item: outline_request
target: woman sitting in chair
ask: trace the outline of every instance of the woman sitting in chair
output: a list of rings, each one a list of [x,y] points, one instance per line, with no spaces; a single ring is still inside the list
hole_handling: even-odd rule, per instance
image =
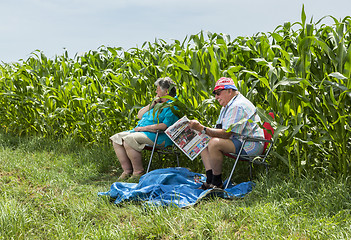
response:
[[[140,109],[137,116],[140,120],[137,125],[133,130],[121,132],[114,135],[110,138],[112,142],[115,152],[123,170],[123,172],[117,180],[124,180],[130,177],[137,179],[144,174],[144,170],[142,162],[142,156],[141,152],[146,145],[153,145],[156,135],[156,130],[164,130],[173,124],[178,120],[178,116],[174,115],[170,108],[163,108],[158,115],[158,112],[154,113],[154,106],[158,103],[170,101],[169,99],[163,97],[168,95],[174,97],[176,96],[176,91],[175,84],[169,76],[164,78],[160,78],[154,83],[157,87],[155,101],[148,105]],[[165,133],[161,133],[158,138],[157,145],[166,147],[172,144],[172,141],[167,137]]]

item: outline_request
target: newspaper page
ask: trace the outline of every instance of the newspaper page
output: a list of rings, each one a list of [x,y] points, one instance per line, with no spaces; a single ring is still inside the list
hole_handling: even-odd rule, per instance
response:
[[[167,128],[165,132],[178,148],[180,148],[186,155],[188,157],[193,160],[207,147],[208,143],[211,138],[207,135],[190,128],[189,125],[189,119],[185,116],[184,116],[171,126]]]

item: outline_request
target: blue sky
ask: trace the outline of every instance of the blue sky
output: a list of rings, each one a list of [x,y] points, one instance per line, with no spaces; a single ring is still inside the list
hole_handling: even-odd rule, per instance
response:
[[[259,32],[269,32],[285,22],[300,22],[302,6],[304,4],[308,22],[313,17],[314,22],[325,16],[330,15],[338,19],[351,15],[351,0],[345,0],[288,0],[248,0],[244,1],[230,0],[10,0],[0,0],[0,62],[10,62],[28,58],[33,51],[40,50],[49,58],[62,54],[66,49],[71,57],[78,53],[97,49],[101,46],[123,47],[126,51],[132,47],[140,47],[146,41],[153,42],[157,38],[167,41],[174,39],[182,41],[187,36],[198,33],[202,30],[217,33],[229,34],[233,40],[236,36],[251,36]],[[327,24],[332,24],[331,18],[322,21]]]

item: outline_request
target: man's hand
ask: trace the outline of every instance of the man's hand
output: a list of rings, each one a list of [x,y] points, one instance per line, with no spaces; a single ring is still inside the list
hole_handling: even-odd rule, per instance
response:
[[[232,132],[228,132],[224,129],[221,129],[207,128],[206,134],[212,137],[215,137],[227,139],[230,138],[233,133]],[[204,129],[204,126],[200,124],[197,120],[190,120],[189,123],[189,127],[196,130],[200,132]]]
[[[189,123],[189,127],[196,130],[200,132],[203,130],[204,126],[203,126],[196,120],[190,120]]]

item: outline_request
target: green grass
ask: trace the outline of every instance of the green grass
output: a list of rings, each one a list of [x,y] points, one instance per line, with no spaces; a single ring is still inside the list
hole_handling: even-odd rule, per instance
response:
[[[293,180],[271,169],[268,179],[265,175],[256,176],[256,186],[252,193],[241,199],[234,200],[214,199],[206,199],[194,207],[183,209],[171,207],[149,207],[135,203],[124,203],[118,206],[110,203],[108,199],[96,196],[98,192],[107,191],[121,171],[116,163],[116,159],[111,146],[84,145],[68,139],[56,141],[38,137],[22,138],[0,134],[0,239],[177,239],[351,239],[351,187],[349,178],[335,179],[331,177],[316,177],[312,179],[305,178]],[[187,168],[193,163],[182,160],[181,164]]]

